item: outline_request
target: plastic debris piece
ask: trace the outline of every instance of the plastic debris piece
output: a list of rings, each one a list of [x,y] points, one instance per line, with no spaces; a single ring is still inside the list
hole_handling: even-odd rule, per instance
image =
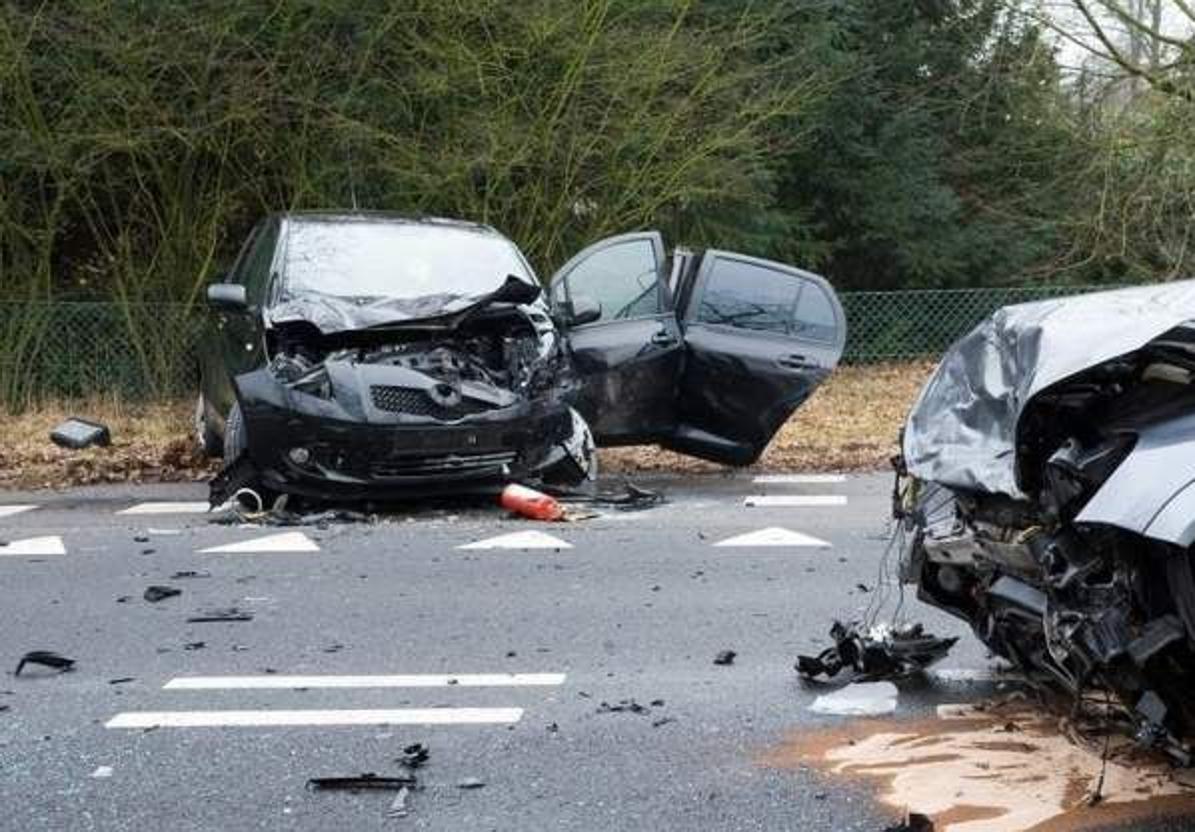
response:
[[[894,684],[887,681],[853,683],[831,693],[817,697],[808,710],[817,713],[844,716],[874,716],[892,713],[896,709],[898,690]]]
[[[158,585],[152,585],[146,589],[143,595],[144,599],[151,603],[159,602],[168,598],[178,596],[182,594],[182,590],[173,587]]]
[[[212,573],[190,570],[176,572],[171,575],[171,579],[187,579],[210,578]]]
[[[68,672],[74,669],[75,660],[64,657],[54,652],[37,650],[26,653],[19,662],[13,676],[19,676],[26,664],[36,664],[57,670],[61,672]]]
[[[502,507],[523,517],[540,521],[551,522],[563,520],[565,513],[563,506],[552,496],[521,485],[511,484],[503,489],[499,500]]]
[[[412,776],[379,776],[371,771],[354,776],[343,776],[310,778],[307,782],[308,787],[315,790],[347,790],[351,791],[368,790],[397,790],[414,787],[418,781]]]
[[[108,684],[113,685],[117,685],[129,683],[135,681],[135,677],[121,677],[108,680]]]
[[[816,656],[798,656],[796,668],[801,677],[812,678],[819,676],[834,677],[844,669],[852,669],[861,680],[901,678],[921,671],[943,658],[957,641],[957,637],[941,638],[926,634],[920,624],[895,627],[875,626],[864,632],[857,623],[846,625],[835,621],[830,633],[836,644]]]
[[[403,786],[399,790],[386,813],[385,817],[390,818],[402,818],[408,816],[410,812],[408,805],[408,800],[412,790],[407,786]]]
[[[485,782],[477,778],[471,777],[460,780],[457,785],[459,789],[470,790],[479,789],[485,787]]]
[[[188,623],[240,622],[253,620],[253,613],[233,608],[213,610],[197,614],[186,619]]]
[[[83,449],[94,446],[108,447],[111,443],[111,436],[108,427],[99,423],[75,417],[71,417],[54,428],[50,435],[51,441],[60,447],[75,450]]]
[[[718,653],[714,659],[713,664],[721,666],[728,666],[733,664],[737,655],[736,651],[730,650],[723,650]]]
[[[404,747],[402,756],[398,758],[397,762],[404,767],[410,769],[418,768],[427,762],[430,756],[430,751],[427,746],[422,743],[415,743]]]

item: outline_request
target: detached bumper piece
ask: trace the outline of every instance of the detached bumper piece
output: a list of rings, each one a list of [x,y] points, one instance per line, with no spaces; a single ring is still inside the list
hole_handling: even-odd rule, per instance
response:
[[[902,627],[889,627],[877,626],[865,631],[857,624],[845,625],[835,621],[830,633],[836,644],[816,656],[799,656],[796,668],[801,677],[813,679],[819,676],[834,677],[845,669],[854,670],[860,681],[902,678],[924,670],[944,657],[957,641],[957,638],[940,638],[926,634],[920,624]]]

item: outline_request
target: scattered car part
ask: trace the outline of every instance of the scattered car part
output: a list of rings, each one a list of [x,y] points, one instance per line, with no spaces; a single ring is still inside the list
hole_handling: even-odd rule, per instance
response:
[[[135,681],[135,677],[122,677],[108,680],[108,684],[113,685],[117,685],[129,683]]]
[[[57,652],[37,650],[28,652],[21,658],[14,672],[14,676],[19,676],[26,664],[36,664],[63,672],[68,672],[74,669],[75,660],[61,656]]]
[[[483,788],[486,786],[485,782],[475,777],[468,777],[459,781],[457,785],[459,789],[466,790],[473,790]]]
[[[208,572],[191,570],[184,570],[182,571],[177,571],[171,575],[171,579],[191,579],[210,578],[212,573]]]
[[[732,665],[736,659],[737,653],[732,650],[723,650],[717,654],[713,661],[714,665],[725,666]]]
[[[898,461],[894,509],[902,542],[901,577],[918,586],[918,597],[966,621],[987,646],[1031,676],[1078,699],[1094,691],[1110,691],[1133,721],[1135,735],[1145,745],[1161,748],[1182,764],[1191,762],[1195,728],[1195,572],[1192,567],[1195,520],[1195,471],[1190,464],[1195,438],[1195,282],[1186,281],[1002,308],[949,349],[908,416]]]
[[[51,441],[60,447],[75,450],[79,450],[94,446],[106,447],[111,445],[111,436],[108,427],[99,423],[75,417],[71,417],[54,428],[50,435]]]
[[[144,592],[143,599],[151,603],[159,602],[165,599],[178,596],[182,594],[182,590],[174,587],[158,585],[150,585]]]
[[[428,760],[430,756],[430,751],[427,746],[422,743],[414,743],[404,747],[402,756],[396,761],[402,766],[409,769],[414,769],[423,766]]]
[[[564,507],[554,498],[549,495],[518,484],[510,484],[505,487],[500,496],[500,504],[505,509],[526,518],[540,521],[553,522],[564,519],[565,513]]]
[[[369,772],[354,776],[339,776],[310,778],[307,782],[308,787],[314,790],[347,790],[351,791],[370,790],[397,790],[413,788],[417,783],[417,779],[413,776],[380,776],[374,773]]]
[[[253,620],[253,614],[233,607],[225,609],[219,609],[197,614],[186,619],[188,623],[244,622]]]
[[[941,638],[925,634],[921,624],[896,626],[878,625],[864,631],[857,622],[847,626],[835,620],[829,632],[835,644],[815,656],[798,656],[796,669],[803,678],[812,679],[821,676],[829,678],[836,676],[844,669],[852,669],[860,681],[902,678],[922,671],[943,658],[957,641],[957,637]]]

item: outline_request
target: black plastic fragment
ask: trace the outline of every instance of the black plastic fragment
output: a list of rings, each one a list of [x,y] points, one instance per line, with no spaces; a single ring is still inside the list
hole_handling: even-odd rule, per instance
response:
[[[457,785],[459,789],[466,790],[470,790],[479,789],[485,787],[485,782],[475,777],[468,777],[459,781]]]
[[[190,570],[176,572],[171,575],[171,579],[187,579],[210,578],[212,573]]]
[[[150,603],[155,603],[171,597],[182,595],[182,590],[173,587],[160,585],[152,585],[144,591],[143,598]]]
[[[112,685],[116,685],[129,683],[135,681],[135,677],[121,677],[108,680],[108,684]]]
[[[71,417],[53,429],[50,435],[51,441],[60,447],[77,450],[95,446],[108,447],[111,443],[111,436],[108,427],[102,424],[75,417]]]
[[[60,655],[51,651],[38,651],[27,652],[19,662],[13,676],[19,676],[26,664],[35,664],[55,669],[61,672],[68,672],[74,669],[75,660]]]
[[[233,608],[213,610],[207,612],[203,612],[187,618],[188,623],[240,622],[253,620],[253,614],[234,607]]]
[[[425,764],[429,758],[430,752],[427,746],[422,743],[415,743],[404,747],[402,756],[398,758],[397,762],[404,767],[410,769],[418,768]]]
[[[310,778],[307,782],[308,788],[315,790],[347,790],[351,791],[370,790],[397,790],[414,787],[417,783],[417,779],[413,776],[379,776],[371,771],[354,776],[343,776]]]
[[[714,665],[724,666],[728,666],[733,664],[738,654],[732,650],[723,650],[717,654],[713,661]]]
[[[907,816],[906,820],[900,823],[886,827],[884,832],[934,832],[934,823],[928,816],[918,813],[910,812]]]
[[[244,488],[251,487],[258,482],[260,475],[256,467],[247,452],[244,452],[222,469],[211,481],[209,487],[209,499],[210,507],[214,509],[228,502],[239,491]]]
[[[830,634],[836,644],[816,656],[800,655],[795,668],[803,678],[833,677],[845,669],[853,670],[862,679],[884,679],[901,678],[921,671],[943,658],[957,641],[957,637],[941,638],[926,634],[920,624],[865,630],[856,622],[848,626],[836,621],[833,625]]]

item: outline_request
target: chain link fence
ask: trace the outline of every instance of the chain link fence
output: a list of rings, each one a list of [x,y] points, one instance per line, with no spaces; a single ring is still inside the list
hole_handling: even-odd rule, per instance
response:
[[[0,302],[0,406],[17,407],[47,399],[83,398],[99,394],[135,401],[194,395],[197,386],[195,350],[204,322],[204,309],[178,304],[150,304],[130,305],[96,302]],[[845,292],[840,295],[847,316],[849,335],[844,362],[858,364],[937,357],[950,344],[1000,306],[1084,292],[1103,287],[1038,287],[880,292]]]

